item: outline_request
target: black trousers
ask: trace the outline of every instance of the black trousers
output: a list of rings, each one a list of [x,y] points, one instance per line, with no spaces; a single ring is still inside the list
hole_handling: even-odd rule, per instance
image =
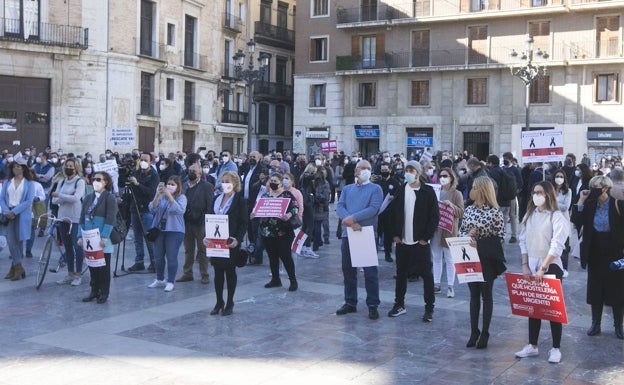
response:
[[[471,331],[476,332],[479,328],[479,317],[481,306],[481,301],[483,301],[483,313],[482,332],[489,332],[489,329],[493,312],[493,285],[494,281],[493,281],[479,282],[470,282],[468,283],[470,294],[470,311]]]
[[[533,345],[537,345],[542,321],[541,319],[529,318],[529,343]],[[553,342],[553,348],[560,348],[562,333],[562,324],[560,323],[550,321],[550,325],[552,338]],[[555,275],[557,279],[562,280],[563,272],[560,267],[555,264],[551,264],[545,274],[551,274]]]
[[[417,243],[413,245],[396,244],[396,261],[397,269],[395,289],[395,304],[404,306],[404,300],[407,287],[407,282],[408,276],[411,272],[413,267],[417,274],[423,278],[425,310],[428,312],[433,312],[435,300],[433,275],[432,270],[433,265],[432,262],[430,244],[422,245]]]
[[[223,297],[224,283],[227,279],[227,306],[233,305],[233,299],[235,291],[237,285],[237,281],[236,266],[220,267],[213,264],[214,270],[214,284],[217,304],[224,304]]]
[[[106,264],[105,266],[97,267],[89,267],[89,270],[91,279],[90,283],[91,291],[98,294],[106,297],[109,295],[110,283],[110,269],[111,253],[104,253],[104,256]]]
[[[285,236],[271,237],[264,237],[262,238],[269,257],[270,267],[272,279],[276,280],[279,279],[279,261],[281,260],[290,280],[294,280],[296,279],[294,262],[291,253],[291,247],[293,239],[293,235],[283,235]]]

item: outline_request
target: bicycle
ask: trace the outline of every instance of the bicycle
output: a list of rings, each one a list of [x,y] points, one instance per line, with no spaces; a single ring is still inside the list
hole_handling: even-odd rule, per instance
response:
[[[69,232],[71,232],[71,222],[66,219],[59,219],[50,214],[43,214],[38,219],[37,224],[37,228],[39,228],[40,222],[43,217],[47,217],[47,236],[40,257],[38,261],[35,287],[38,291],[42,284],[46,274],[50,260],[53,246],[54,244],[56,246],[60,254],[59,261],[59,265],[54,272],[56,272],[62,267],[65,251],[60,243],[57,242],[56,233],[59,223],[65,222],[70,224]]]

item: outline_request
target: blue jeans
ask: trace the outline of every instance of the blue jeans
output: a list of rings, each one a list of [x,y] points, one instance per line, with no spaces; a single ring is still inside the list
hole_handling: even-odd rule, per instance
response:
[[[317,220],[317,219],[314,220],[313,247],[313,251],[318,251],[319,247],[323,245],[323,241],[321,236],[321,232],[323,221],[322,219]]]
[[[12,265],[21,264],[23,256],[23,241],[19,240],[20,236],[19,231],[19,216],[14,219],[9,221],[6,230],[6,236],[7,242],[12,260]]]
[[[141,217],[139,222],[137,213],[133,212],[131,214],[131,224],[134,234],[135,254],[136,252],[135,262],[140,263],[144,263],[144,233],[152,227],[153,215],[150,213],[141,213]],[[146,241],[149,255],[150,255],[150,262],[153,263],[154,253],[154,246],[152,242]]]
[[[164,280],[165,262],[167,266],[167,282],[173,283],[177,274],[178,264],[178,254],[184,238],[184,233],[180,232],[162,231],[154,243],[154,258],[156,277],[159,280]]]
[[[347,237],[343,237],[341,246],[342,260],[342,267],[344,282],[344,291],[345,303],[352,306],[356,306],[358,301],[357,288],[357,277],[358,269],[353,267],[351,263],[350,251]],[[367,294],[366,303],[368,307],[376,307],[380,304],[379,293],[379,283],[377,266],[373,266],[371,267],[364,267],[365,285]]]
[[[35,230],[34,227],[31,231],[31,235],[30,239],[26,241],[26,252],[31,252],[33,247],[36,235],[35,234]]]
[[[82,272],[84,256],[82,248],[77,245],[77,241],[78,223],[71,223],[71,231],[69,231],[69,224],[62,221],[59,225],[59,230],[61,235],[61,239],[65,248],[65,253],[68,271],[70,273],[80,273]]]

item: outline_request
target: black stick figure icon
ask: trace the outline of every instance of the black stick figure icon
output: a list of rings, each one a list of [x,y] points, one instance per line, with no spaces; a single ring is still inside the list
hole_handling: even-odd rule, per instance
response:
[[[220,239],[221,235],[219,231],[219,225],[217,224],[215,224],[215,230],[214,237],[219,237]]]
[[[556,146],[555,139],[554,137],[551,137],[551,140],[549,145],[554,147]]]
[[[534,138],[531,138],[531,140],[529,145],[530,149],[531,147],[535,148],[536,146],[534,142]]]
[[[465,262],[466,260],[470,261],[470,258],[467,252],[466,251],[465,247],[461,247],[462,253],[462,258]]]
[[[89,250],[93,250],[93,248],[89,239],[87,239],[86,242],[86,249]]]

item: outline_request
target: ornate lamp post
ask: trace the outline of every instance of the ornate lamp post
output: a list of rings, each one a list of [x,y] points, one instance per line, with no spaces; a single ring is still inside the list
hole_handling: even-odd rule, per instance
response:
[[[533,63],[533,42],[534,42],[533,38],[529,36],[526,41],[526,50],[520,58],[523,62],[523,64],[510,66],[510,70],[512,75],[519,78],[525,83],[525,126],[524,130],[528,131],[530,127],[530,99],[531,85],[533,81],[545,75],[546,71],[545,67],[541,65]],[[535,53],[538,56],[544,59],[548,58],[549,54],[538,49]],[[511,50],[510,55],[513,59],[519,55],[515,50]]]
[[[235,65],[235,73],[237,80],[244,81],[247,89],[248,109],[248,122],[247,155],[252,151],[252,131],[253,131],[251,115],[251,108],[253,101],[253,87],[255,82],[264,78],[265,73],[270,56],[265,53],[261,53],[258,58],[258,67],[256,68],[254,64],[255,41],[251,38],[247,43],[247,54],[249,58],[246,69],[245,66],[245,54],[240,48],[233,58]]]

